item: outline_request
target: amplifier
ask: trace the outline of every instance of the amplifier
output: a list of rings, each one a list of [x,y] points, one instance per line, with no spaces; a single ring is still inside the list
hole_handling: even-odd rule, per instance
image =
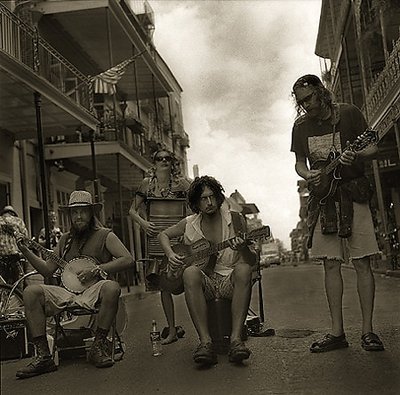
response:
[[[26,324],[26,320],[23,318],[9,318],[5,318],[0,320],[0,360],[16,359],[25,357],[29,354],[28,345],[28,340]]]

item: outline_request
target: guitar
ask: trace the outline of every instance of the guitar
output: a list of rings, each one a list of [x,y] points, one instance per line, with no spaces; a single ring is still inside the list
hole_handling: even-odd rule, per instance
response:
[[[95,278],[93,280],[83,283],[79,280],[78,275],[83,269],[93,269],[99,264],[94,258],[87,256],[80,256],[67,261],[63,259],[50,250],[49,250],[38,243],[15,230],[12,226],[2,224],[1,229],[7,233],[21,240],[27,247],[41,252],[45,260],[50,259],[54,261],[62,270],[61,277],[61,282],[64,288],[75,294],[83,293],[88,288],[99,280]]]
[[[209,259],[218,252],[230,246],[230,241],[235,238],[231,238],[216,244],[211,243],[205,239],[200,239],[191,245],[179,244],[172,246],[172,250],[176,253],[183,256],[182,260],[184,263],[177,271],[171,269],[168,258],[165,254],[162,259],[160,267],[160,272],[170,279],[181,277],[185,268],[194,265],[198,266],[206,273],[212,272],[216,263],[216,259]],[[239,235],[241,237],[247,242],[263,238],[268,238],[270,235],[270,230],[269,226],[263,226],[248,233]]]
[[[321,183],[317,186],[310,184],[309,183],[308,188],[313,195],[320,199],[320,204],[323,205],[326,203],[326,199],[331,196],[336,192],[338,184],[341,179],[340,170],[341,168],[340,163],[340,159],[343,154],[331,152],[329,155],[327,160],[320,160],[315,162],[311,167],[312,170],[321,170]],[[378,133],[373,130],[366,130],[354,140],[355,141],[344,150],[350,150],[354,152],[360,151],[369,146],[377,143],[379,139]]]

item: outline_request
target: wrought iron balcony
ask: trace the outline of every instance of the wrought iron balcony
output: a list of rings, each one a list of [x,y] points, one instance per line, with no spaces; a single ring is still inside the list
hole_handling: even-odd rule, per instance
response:
[[[382,71],[372,83],[368,92],[366,99],[366,107],[369,119],[371,120],[378,113],[380,106],[391,93],[392,88],[396,86],[400,81],[400,38],[393,44],[393,49],[388,58],[385,67]]]
[[[75,104],[92,114],[93,104],[93,96],[90,79],[84,75],[59,53],[47,42],[39,36],[38,31],[25,23],[0,2],[0,50],[6,53],[14,59],[28,67],[35,73],[49,82],[65,95],[75,102]]]

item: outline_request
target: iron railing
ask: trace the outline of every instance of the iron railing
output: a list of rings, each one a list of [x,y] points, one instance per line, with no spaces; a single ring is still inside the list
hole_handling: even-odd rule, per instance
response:
[[[379,74],[376,79],[372,82],[366,98],[366,107],[369,119],[372,119],[379,109],[381,103],[384,101],[388,94],[400,79],[400,37],[393,45],[393,49],[386,62],[386,66]]]
[[[79,106],[92,114],[93,104],[93,98],[92,85],[89,78],[83,74],[48,43],[38,35],[37,30],[28,25],[1,3],[0,4],[0,50],[3,51],[32,70],[50,83]]]

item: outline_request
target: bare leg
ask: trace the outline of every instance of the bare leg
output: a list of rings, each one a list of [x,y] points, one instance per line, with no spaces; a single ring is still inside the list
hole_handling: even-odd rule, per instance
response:
[[[362,327],[362,333],[364,334],[369,332],[373,332],[372,323],[373,312],[374,306],[375,286],[374,277],[370,265],[370,261],[369,257],[365,257],[360,259],[353,259],[353,263],[356,270],[357,276],[357,289],[359,297],[362,315],[363,322]]]
[[[37,285],[32,285],[27,287],[24,291],[23,295],[25,308],[25,315],[33,338],[46,335],[46,327],[45,304],[44,295],[41,287]]]
[[[206,301],[203,290],[202,279],[202,274],[199,268],[192,266],[184,270],[183,276],[186,302],[194,325],[199,336],[200,341],[203,345],[212,341],[209,333],[208,326],[207,308]]]
[[[344,333],[343,324],[342,303],[343,289],[343,281],[341,273],[341,266],[339,261],[333,260],[324,260],[325,278],[325,289],[330,311],[332,324],[332,335],[336,336],[340,336]]]
[[[176,332],[175,322],[174,305],[172,294],[170,292],[161,290],[161,299],[165,316],[166,318],[169,329],[169,333],[167,337],[161,341],[162,344],[169,344],[177,340],[178,340]]]
[[[119,286],[117,282],[111,281],[107,281],[102,285],[100,293],[100,308],[98,314],[98,322],[97,327],[105,330],[109,330],[117,313],[118,307],[119,298],[121,291]]]
[[[234,288],[232,302],[232,323],[231,342],[240,341],[243,325],[246,318],[250,302],[251,290],[251,266],[243,264],[237,264],[233,272],[232,277]]]

